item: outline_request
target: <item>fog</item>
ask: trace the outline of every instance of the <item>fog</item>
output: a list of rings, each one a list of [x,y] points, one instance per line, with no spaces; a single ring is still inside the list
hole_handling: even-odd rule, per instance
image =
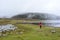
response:
[[[0,0],[0,17],[5,17],[3,16],[10,17],[14,15],[28,12],[34,12],[47,13],[56,15],[60,16],[60,0]]]

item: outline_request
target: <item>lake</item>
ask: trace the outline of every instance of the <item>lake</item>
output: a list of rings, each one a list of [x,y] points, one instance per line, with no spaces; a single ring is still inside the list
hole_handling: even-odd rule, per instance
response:
[[[44,21],[45,25],[53,27],[60,27],[60,20],[46,20]]]
[[[40,20],[38,21],[29,21],[17,22],[17,24],[34,24],[39,25],[37,24],[41,22],[43,25],[44,25],[52,27],[60,27],[60,20]]]

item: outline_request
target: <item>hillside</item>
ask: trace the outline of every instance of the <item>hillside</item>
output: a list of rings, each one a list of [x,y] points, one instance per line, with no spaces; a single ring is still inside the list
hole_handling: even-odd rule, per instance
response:
[[[9,32],[7,31],[7,33],[6,33],[7,35],[6,36],[2,36],[2,37],[0,36],[0,40],[60,40],[60,28],[55,28],[56,31],[56,33],[53,33],[51,31],[53,29],[53,27],[43,26],[41,30],[38,25],[32,25],[32,24],[15,24],[15,22],[17,22],[17,20],[16,21],[13,20],[11,21],[12,24],[15,24],[16,27],[18,27],[19,29],[17,29],[16,31],[11,31],[11,32]],[[21,29],[19,30],[19,29]],[[21,20],[20,21],[21,21]],[[21,33],[22,32],[22,33]]]
[[[11,18],[16,19],[35,19],[46,20],[53,20],[60,19],[60,17],[55,15],[43,13],[26,13],[22,14],[16,15]]]

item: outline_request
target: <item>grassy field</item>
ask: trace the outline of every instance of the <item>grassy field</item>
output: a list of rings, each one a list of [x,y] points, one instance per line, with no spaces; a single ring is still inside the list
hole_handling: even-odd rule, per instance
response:
[[[15,26],[16,26],[20,29],[22,30],[20,31],[24,32],[22,34],[18,34],[15,30],[15,33],[14,31],[10,34],[4,37],[0,37],[0,40],[60,40],[60,28],[56,28],[55,31],[56,29],[56,33],[51,33],[51,31],[52,27],[43,26],[41,30],[38,25],[28,24],[15,24]],[[16,20],[14,20],[10,22],[13,24],[16,23]]]

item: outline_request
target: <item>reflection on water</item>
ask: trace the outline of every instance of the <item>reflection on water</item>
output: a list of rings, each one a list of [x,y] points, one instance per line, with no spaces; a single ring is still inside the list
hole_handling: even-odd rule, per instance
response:
[[[14,30],[18,27],[15,27],[15,26],[11,24],[6,24],[8,25],[0,25],[0,32],[5,31],[6,30],[7,31]]]
[[[60,27],[60,20],[47,20],[46,22],[45,20],[45,25],[51,26],[54,27]]]

